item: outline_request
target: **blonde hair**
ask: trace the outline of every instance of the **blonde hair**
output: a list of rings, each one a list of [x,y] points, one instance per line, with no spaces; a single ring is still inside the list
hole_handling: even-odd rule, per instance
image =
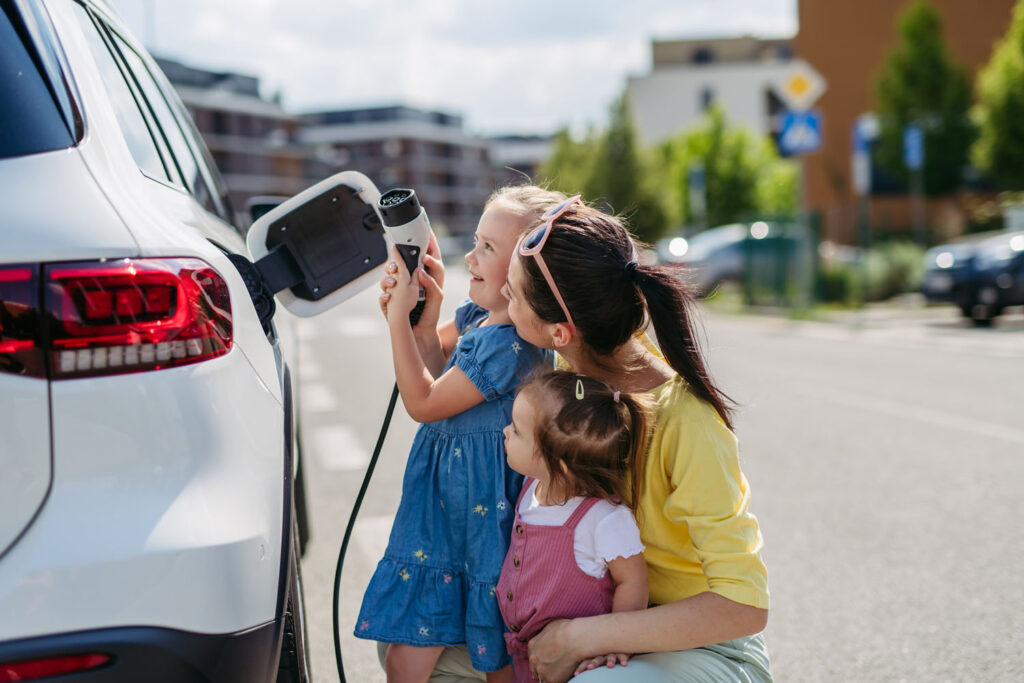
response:
[[[520,229],[524,231],[538,223],[545,213],[566,199],[564,194],[534,185],[510,185],[499,188],[493,192],[485,203],[484,210],[497,205],[520,219]]]

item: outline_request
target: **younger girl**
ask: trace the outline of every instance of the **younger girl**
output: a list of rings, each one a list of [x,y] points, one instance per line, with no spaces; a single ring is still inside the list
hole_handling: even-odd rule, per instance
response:
[[[550,620],[646,609],[648,598],[647,572],[639,530],[630,509],[620,501],[631,500],[628,489],[638,481],[647,432],[646,401],[614,390],[597,380],[565,371],[547,373],[525,384],[514,402],[511,422],[505,429],[505,444],[509,467],[528,477],[517,504],[511,543],[498,584],[498,604],[510,632],[504,635],[514,662],[516,683],[526,683],[534,678],[528,662],[528,643]],[[576,673],[602,665],[626,664],[626,653],[598,656],[580,664]]]
[[[501,293],[518,236],[560,197],[542,190],[510,189],[496,193],[486,205],[475,235],[476,245],[466,257],[471,277],[469,299],[456,310],[454,321],[436,326],[443,271],[435,242],[424,262],[435,278],[421,270],[409,274],[395,254],[388,266],[381,299],[391,336],[396,379],[407,413],[421,424],[414,439],[404,475],[402,495],[387,549],[366,590],[354,635],[390,644],[384,661],[389,681],[426,681],[444,645],[466,644],[474,667],[492,681],[512,679],[495,589],[511,529],[513,504],[523,479],[505,467],[501,429],[509,423],[515,388],[538,364],[551,364],[551,355],[519,339],[507,313],[507,301]],[[408,318],[421,284],[428,290],[428,303],[414,331]]]

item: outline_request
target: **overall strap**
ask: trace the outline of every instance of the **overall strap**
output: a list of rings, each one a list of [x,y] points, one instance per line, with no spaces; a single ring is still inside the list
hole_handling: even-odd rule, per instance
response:
[[[524,481],[516,501],[514,513],[518,516],[521,503],[524,496],[526,492],[530,487],[533,481],[536,481],[531,477],[526,477]]]
[[[580,503],[563,526],[568,527],[575,528],[586,513],[597,503],[602,499],[595,497],[587,497]]]

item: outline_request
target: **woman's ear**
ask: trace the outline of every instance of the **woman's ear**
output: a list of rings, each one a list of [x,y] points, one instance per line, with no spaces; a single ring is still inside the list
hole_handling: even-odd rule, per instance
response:
[[[576,335],[575,326],[570,323],[567,322],[563,323],[554,323],[550,325],[549,330],[553,345],[555,349],[559,349],[568,345],[573,341]]]

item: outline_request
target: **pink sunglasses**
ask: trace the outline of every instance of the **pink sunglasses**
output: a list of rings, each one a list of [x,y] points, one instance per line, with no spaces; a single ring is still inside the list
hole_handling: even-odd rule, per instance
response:
[[[555,282],[542,257],[541,252],[547,240],[555,221],[565,213],[568,209],[577,204],[582,205],[581,195],[574,195],[558,205],[542,216],[540,225],[523,238],[519,243],[518,250],[519,255],[534,257],[551,290],[570,324],[575,325],[572,318]]]

